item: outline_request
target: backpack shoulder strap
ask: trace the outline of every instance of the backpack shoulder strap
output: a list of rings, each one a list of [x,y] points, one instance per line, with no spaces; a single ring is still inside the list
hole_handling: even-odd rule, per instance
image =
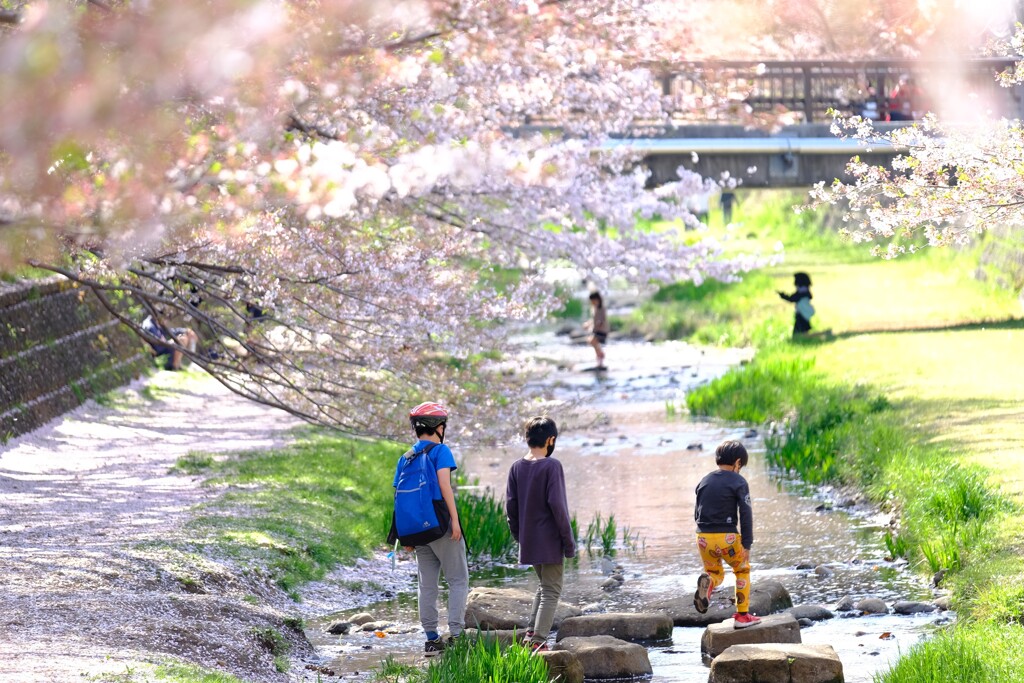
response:
[[[440,445],[440,444],[432,442],[421,451],[416,451],[415,448],[411,448],[402,455],[406,459],[407,463],[412,461],[421,455],[428,455],[431,450],[436,446]]]

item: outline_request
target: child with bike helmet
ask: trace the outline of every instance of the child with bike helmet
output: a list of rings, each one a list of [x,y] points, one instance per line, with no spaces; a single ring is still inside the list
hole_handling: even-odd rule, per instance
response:
[[[409,412],[409,420],[418,440],[410,450],[416,455],[427,458],[436,472],[441,494],[450,517],[450,525],[447,533],[439,539],[415,547],[418,573],[418,604],[420,620],[426,636],[425,655],[429,657],[442,653],[451,638],[460,637],[465,627],[465,615],[469,589],[467,552],[456,506],[451,480],[451,473],[457,466],[450,448],[443,443],[449,414],[442,404],[427,401],[418,405]],[[439,614],[438,610],[439,582],[442,572],[448,585],[448,608],[449,641],[444,641],[438,631]],[[396,468],[395,484],[406,459],[403,454]]]

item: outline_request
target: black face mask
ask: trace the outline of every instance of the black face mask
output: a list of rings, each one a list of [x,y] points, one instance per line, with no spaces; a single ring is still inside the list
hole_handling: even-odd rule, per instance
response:
[[[553,441],[551,444],[547,446],[546,457],[550,457],[554,451],[555,447],[555,443]]]

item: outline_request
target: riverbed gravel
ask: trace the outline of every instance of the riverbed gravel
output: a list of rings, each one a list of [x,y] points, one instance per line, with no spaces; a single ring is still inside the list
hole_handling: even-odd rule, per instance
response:
[[[409,572],[395,572],[384,554],[338,570],[325,580],[305,587],[301,604],[286,596],[259,571],[174,550],[176,542],[186,540],[189,510],[219,494],[196,478],[171,472],[176,460],[191,452],[230,452],[283,446],[299,422],[285,413],[238,397],[197,369],[184,373],[162,372],[107,395],[103,405],[91,401],[35,431],[0,446],[0,625],[0,670],[5,683],[77,680],[147,682],[156,663],[191,662],[233,674],[247,681],[316,681],[315,654],[301,632],[288,626],[297,617],[308,618],[378,600],[385,595],[412,589]],[[290,641],[290,667],[282,673],[260,632],[272,627]]]

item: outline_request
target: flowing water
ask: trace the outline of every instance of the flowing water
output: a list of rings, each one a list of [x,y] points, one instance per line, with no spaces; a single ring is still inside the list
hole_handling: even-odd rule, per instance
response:
[[[742,439],[752,456],[743,473],[750,483],[754,509],[755,541],[752,551],[752,583],[771,578],[785,585],[795,604],[833,604],[843,597],[878,597],[890,604],[897,600],[929,600],[935,597],[929,585],[904,566],[886,561],[881,529],[889,519],[869,509],[829,510],[818,493],[782,483],[765,464],[762,434],[749,434],[748,427],[691,419],[680,414],[687,388],[709,380],[740,361],[740,351],[707,352],[682,344],[653,345],[621,341],[608,347],[610,372],[598,374],[573,370],[593,358],[591,349],[572,347],[552,336],[535,341],[534,355],[555,361],[543,380],[559,398],[588,397],[578,415],[559,421],[562,428],[555,454],[565,469],[569,504],[583,530],[593,517],[614,515],[621,539],[624,528],[636,542],[634,549],[620,549],[614,560],[625,570],[626,580],[621,589],[607,594],[599,588],[608,568],[596,552],[581,552],[578,560],[567,564],[563,600],[580,606],[597,600],[608,611],[637,611],[661,598],[692,595],[701,566],[694,543],[693,490],[702,476],[715,468],[713,450],[724,438]],[[890,615],[831,619],[801,630],[804,644],[832,644],[842,661],[847,683],[865,683],[936,625],[954,618],[949,612],[914,616]],[[309,635],[335,671],[366,671],[388,654],[412,662],[421,654],[422,633],[391,635],[384,644],[363,633],[343,637],[327,636],[314,627]],[[649,649],[656,683],[707,681],[708,670],[699,657],[702,628],[674,628],[672,643]],[[525,453],[525,446],[462,452],[453,444],[459,464],[484,488],[503,496],[508,467]],[[528,567],[493,567],[472,575],[470,585],[505,585],[535,590],[535,579]],[[407,596],[366,609],[378,619],[389,619],[418,631],[415,596]],[[715,595],[731,597],[734,580],[727,568],[725,585]],[[820,571],[796,568],[825,565]]]

